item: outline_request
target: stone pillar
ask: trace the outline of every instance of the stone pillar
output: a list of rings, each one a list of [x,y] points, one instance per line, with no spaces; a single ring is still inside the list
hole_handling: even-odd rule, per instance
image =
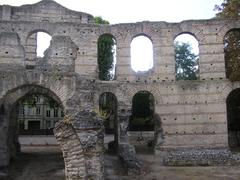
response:
[[[120,110],[122,111],[118,113],[118,121],[119,119],[118,126],[118,132],[119,136],[118,141],[118,154],[119,158],[123,164],[123,165],[127,171],[128,175],[137,175],[141,174],[142,171],[141,164],[137,158],[136,155],[135,147],[129,143],[128,134],[127,134],[129,122],[130,111]]]
[[[118,113],[118,144],[121,143],[129,143],[128,138],[127,132],[128,130],[129,122],[129,118],[130,114],[126,111],[122,111]]]
[[[160,116],[156,113],[155,113],[153,117],[154,123],[154,150],[155,154],[158,154],[159,151],[161,151],[161,145],[162,145],[164,141],[164,137],[163,132],[162,124]]]
[[[87,174],[87,179],[92,179],[103,180],[104,178],[104,129],[103,120],[94,112],[88,109],[86,109],[79,112],[75,115],[73,124],[78,134],[83,149],[85,161],[85,165]]]
[[[89,179],[104,180],[104,131],[103,120],[94,112],[88,109],[75,113],[71,118],[66,116],[63,121],[57,124],[54,130],[54,133],[62,149],[65,165],[66,180],[70,180]]]
[[[66,180],[75,180],[86,179],[87,172],[86,174],[85,160],[82,146],[75,130],[70,122],[62,121],[58,123],[57,123],[54,129],[54,133],[58,143],[60,144],[63,154],[65,166],[65,172]]]

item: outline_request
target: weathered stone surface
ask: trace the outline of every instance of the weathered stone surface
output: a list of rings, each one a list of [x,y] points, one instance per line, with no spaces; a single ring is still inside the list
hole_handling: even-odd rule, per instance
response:
[[[96,112],[95,112],[88,108],[90,107],[86,107],[86,109],[84,109],[78,112],[74,115],[74,119],[75,119],[73,123],[74,128],[79,129],[77,130],[84,129],[99,129],[103,127],[103,120],[98,116]]]
[[[162,126],[162,122],[161,119],[158,114],[154,114],[154,118],[153,116],[155,125],[154,128],[155,128],[154,133],[155,131],[154,136],[154,143],[153,141],[154,146],[154,150],[157,151],[161,148],[161,146],[164,142],[164,137],[163,133],[164,134]]]
[[[139,160],[137,159],[135,150],[134,146],[133,146],[129,144],[119,144],[118,147],[118,155],[124,166],[125,167],[128,174],[129,175],[138,175],[142,173],[142,166]]]
[[[229,93],[236,89],[240,88],[240,82],[230,82],[225,76],[224,46],[223,41],[225,34],[230,30],[239,28],[240,20],[222,20],[218,19],[185,21],[178,23],[156,22],[144,22],[101,26],[93,23],[93,16],[85,13],[72,11],[63,7],[54,1],[44,0],[36,4],[14,7],[5,5],[0,7],[0,117],[0,166],[8,165],[11,157],[15,155],[17,148],[17,135],[14,130],[17,126],[13,111],[18,101],[29,93],[34,92],[52,97],[61,104],[66,113],[72,116],[86,107],[99,108],[99,96],[105,92],[110,92],[116,96],[118,107],[118,120],[116,134],[116,144],[120,143],[127,144],[122,152],[134,152],[129,144],[127,135],[128,119],[132,105],[133,96],[140,91],[148,91],[154,96],[154,109],[161,119],[156,125],[155,142],[155,152],[160,155],[161,151],[176,150],[183,148],[189,148],[194,149],[199,148],[219,148],[226,149],[228,145],[228,138],[226,100]],[[196,81],[175,81],[174,38],[178,35],[186,32],[194,35],[199,42],[199,65],[200,79]],[[78,115],[74,124],[79,135],[83,153],[91,152],[93,156],[87,158],[89,162],[86,170],[90,174],[101,171],[102,166],[97,160],[101,161],[102,123],[91,110]],[[98,80],[97,46],[98,38],[103,34],[112,34],[117,41],[116,67],[116,80],[107,82]],[[144,34],[152,40],[153,48],[154,67],[146,73],[135,73],[131,68],[130,46],[133,37]],[[52,36],[52,42],[43,58],[36,57],[36,32],[46,32]],[[98,164],[96,170],[93,164]],[[126,150],[127,146],[131,149]],[[26,43],[30,40],[30,44]]]
[[[104,178],[104,159],[103,155],[104,150],[103,145],[104,134],[103,127],[103,123],[102,119],[98,117],[96,113],[93,112],[88,109],[83,109],[85,110],[80,111],[72,117],[65,116],[64,121],[57,124],[54,130],[55,135],[62,149],[65,163],[66,178],[70,180],[78,179],[97,179],[99,180]],[[86,122],[91,122],[94,123],[86,127]]]
[[[190,166],[188,165],[195,166],[202,166],[223,165],[239,165],[240,163],[240,158],[238,154],[234,155],[233,153],[226,149],[183,149],[177,151],[165,153],[165,155],[163,159],[163,163],[164,165],[173,166]]]
[[[77,134],[75,130],[71,124],[63,121],[57,123],[55,128],[54,131],[55,136],[58,142],[61,147],[63,154],[65,165],[65,175],[67,180],[71,180],[86,179],[87,175],[86,167],[85,164],[85,160],[82,146],[81,145],[80,141]]]

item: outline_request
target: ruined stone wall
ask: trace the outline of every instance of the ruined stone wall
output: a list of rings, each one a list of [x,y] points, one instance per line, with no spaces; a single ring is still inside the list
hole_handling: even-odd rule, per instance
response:
[[[11,99],[10,105],[15,103],[25,94],[17,93],[27,86],[42,87],[58,96],[67,113],[74,113],[88,105],[98,108],[99,96],[105,92],[112,92],[118,99],[118,110],[130,111],[133,95],[139,91],[145,90],[150,92],[155,98],[155,113],[159,114],[162,122],[164,137],[163,144],[155,150],[186,148],[228,148],[228,141],[226,107],[226,98],[232,90],[240,87],[240,83],[231,83],[225,76],[225,67],[223,45],[224,36],[229,30],[240,27],[240,20],[216,20],[218,19],[186,21],[179,23],[155,22],[143,22],[127,24],[105,25],[99,25],[93,24],[92,15],[67,10],[53,1],[44,0],[36,4],[19,7],[0,6],[0,105],[6,106],[6,99]],[[200,79],[196,81],[175,81],[174,37],[182,33],[188,33],[194,35],[199,43],[199,61]],[[116,40],[117,48],[116,80],[107,82],[98,80],[97,47],[97,40],[103,34],[112,34]],[[133,38],[143,34],[150,38],[153,44],[154,67],[146,73],[137,74],[131,69],[130,50],[130,45]],[[48,33],[52,38],[51,44],[44,57],[31,62],[31,70],[28,66],[27,51],[27,40],[34,33],[39,31]],[[0,119],[0,135],[1,142],[5,142],[7,138],[8,118]],[[6,144],[0,143],[0,157],[8,151]]]

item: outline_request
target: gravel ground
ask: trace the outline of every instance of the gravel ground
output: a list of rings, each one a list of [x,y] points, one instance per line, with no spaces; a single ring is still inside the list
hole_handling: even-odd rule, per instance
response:
[[[116,156],[112,156],[106,155],[105,159],[107,159],[105,172],[108,172],[106,179],[123,180],[127,179],[132,180],[132,179],[139,180],[137,179],[146,180],[240,180],[240,166],[210,166],[188,167],[175,167],[159,166],[159,158],[148,153],[146,154],[142,154],[138,156],[144,163],[144,165],[147,169],[146,174],[139,176],[131,177],[127,177],[121,169],[119,165],[119,161],[117,160]],[[0,180],[64,180],[64,171],[63,173],[64,165],[63,160],[61,152],[59,148],[55,146],[51,147],[26,147],[22,148],[22,153],[18,157],[18,158],[11,162],[8,172],[9,176],[5,178],[0,176]]]

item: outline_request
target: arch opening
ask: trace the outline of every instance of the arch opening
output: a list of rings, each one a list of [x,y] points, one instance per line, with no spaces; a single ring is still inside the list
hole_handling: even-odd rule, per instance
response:
[[[5,156],[6,157],[4,166],[9,165],[9,172],[14,171],[16,167],[20,169],[24,168],[22,161],[27,157],[33,166],[35,165],[41,169],[42,168],[46,170],[54,170],[57,166],[60,170],[64,170],[64,163],[61,150],[56,141],[55,137],[53,136],[52,129],[55,123],[61,119],[64,114],[63,110],[63,106],[59,98],[50,90],[40,86],[34,85],[25,85],[9,91],[8,92],[2,102],[0,110],[0,114],[3,119],[3,125],[0,124],[0,129],[6,129],[4,136],[6,139],[6,144],[3,143],[0,145],[1,149],[6,149]],[[42,162],[50,163],[49,166],[45,166],[37,165],[40,157]],[[52,117],[47,117],[47,107],[52,108]],[[32,171],[38,177],[39,169],[37,168]],[[50,122],[49,127],[46,126],[48,121]],[[14,159],[15,160],[10,163],[10,159]],[[2,152],[0,152],[0,156],[3,156]]]
[[[240,79],[240,74],[239,70],[240,64],[239,58],[240,60],[240,29],[233,29],[229,31],[228,31],[224,37],[224,54],[225,60],[226,78],[227,78],[231,81],[239,81]]]
[[[152,42],[147,36],[143,35],[139,35],[134,38],[133,39],[130,46],[131,46],[131,68],[132,68],[134,72],[141,72],[148,71],[153,68],[153,46]]]
[[[129,127],[130,141],[135,147],[137,152],[153,152],[154,144],[154,112],[155,104],[153,95],[150,92],[146,91],[139,91],[133,96],[132,103],[132,114],[129,119]]]
[[[118,124],[117,126],[118,120],[118,112],[117,114],[118,108],[118,102],[116,97],[113,93],[109,92],[105,92],[101,94],[99,98],[99,109],[100,115],[104,118],[105,134],[104,143],[109,147],[105,147],[109,150],[108,151],[112,152],[110,151],[116,152],[117,145],[118,141],[118,134],[117,130]]]
[[[174,41],[175,51],[175,76],[176,80],[195,80],[199,79],[199,47],[198,49],[199,44],[196,38],[192,35],[188,33],[184,33],[177,36]]]
[[[240,100],[239,102],[240,96],[240,90],[239,88],[235,90],[234,90],[228,95],[226,103],[227,103],[227,115],[228,133],[228,140],[229,148],[232,150],[240,150]]]
[[[44,57],[44,52],[49,48],[51,39],[52,39],[52,35],[51,37],[50,34],[42,31],[37,31],[28,36],[27,41],[25,47],[25,52],[27,61],[28,60],[34,60],[36,58],[40,58]]]
[[[110,34],[104,34],[100,36],[98,40],[98,69],[99,71],[98,76],[100,80],[103,80],[108,81],[116,79],[115,73],[116,63],[116,41],[114,37]]]

